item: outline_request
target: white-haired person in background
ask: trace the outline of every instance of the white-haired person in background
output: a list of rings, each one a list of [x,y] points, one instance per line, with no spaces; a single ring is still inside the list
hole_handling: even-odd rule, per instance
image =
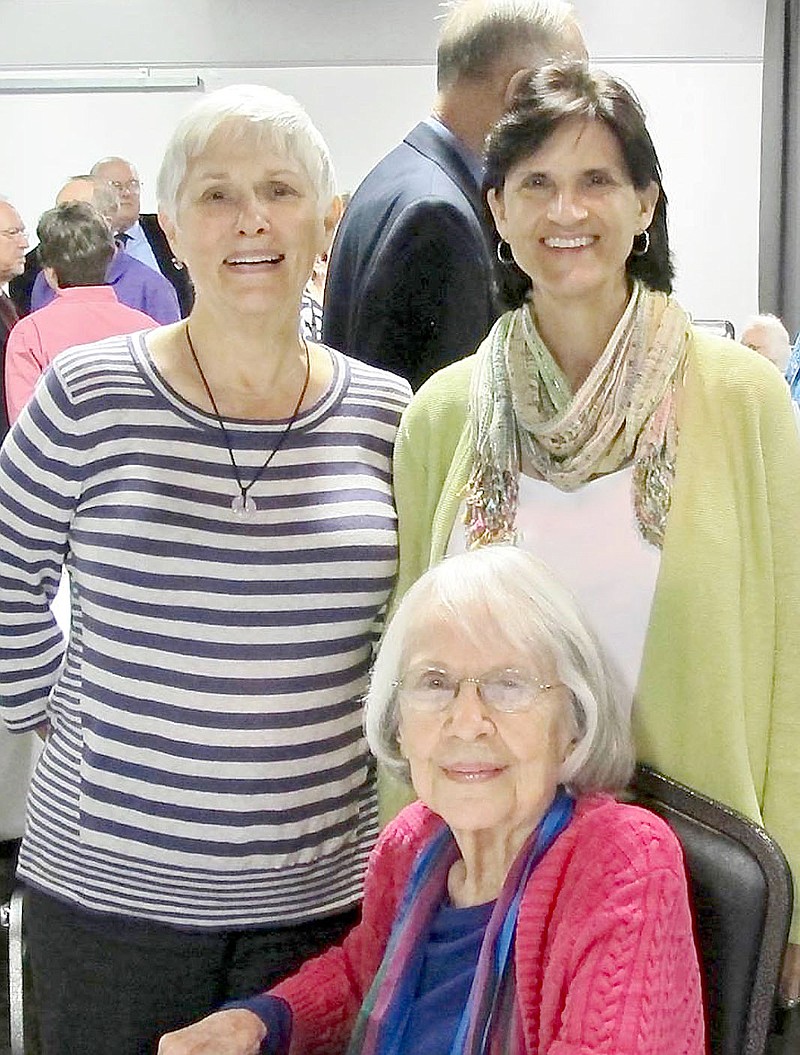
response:
[[[758,352],[776,366],[782,374],[786,373],[791,351],[791,337],[783,324],[777,316],[767,313],[750,317],[741,334],[740,340],[742,344]]]
[[[27,893],[26,924],[44,1055],[137,1055],[154,1050],[157,1037],[233,998],[256,991],[343,935],[356,918],[367,858],[377,834],[375,779],[361,725],[376,622],[394,582],[397,552],[391,481],[392,446],[400,413],[410,394],[406,382],[299,337],[299,302],[316,256],[327,249],[333,222],[334,177],[328,149],[298,103],[268,88],[237,86],[201,98],[180,121],[167,149],[157,187],[162,224],[195,283],[196,299],[189,319],[157,330],[66,351],[47,370],[0,453],[0,706],[12,731],[41,727],[48,738],[33,781],[19,868]],[[63,564],[71,580],[72,622],[66,649],[49,607]]]
[[[785,378],[790,390],[796,417],[800,425],[800,333],[793,345],[788,331],[780,319],[775,315],[767,313],[753,316],[748,320],[741,334],[741,342],[759,353],[773,363]]]
[[[596,641],[570,596],[542,562],[512,546],[495,546],[446,559],[410,587],[387,631],[373,671],[367,706],[366,731],[374,754],[415,789],[420,801],[404,809],[385,830],[369,862],[361,922],[345,940],[267,994],[232,1006],[162,1040],[158,1055],[283,1055],[288,1052],[366,1055],[443,1055],[455,1053],[697,1055],[705,1051],[702,1000],[681,849],[660,818],[612,798],[629,779],[633,754],[626,708],[613,688]]]

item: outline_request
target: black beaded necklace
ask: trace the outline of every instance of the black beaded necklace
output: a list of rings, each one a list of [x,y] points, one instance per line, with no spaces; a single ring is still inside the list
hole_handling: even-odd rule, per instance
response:
[[[310,381],[310,354],[307,342],[301,337],[305,353],[306,365],[305,379],[293,412],[285,428],[274,447],[248,484],[244,484],[236,461],[228,432],[207,379],[204,373],[192,341],[188,321],[185,327],[186,342],[212,407],[224,439],[239,490],[239,494],[235,495],[231,502],[232,511],[242,517],[247,517],[258,510],[255,501],[249,494],[250,490],[261,478],[275,456],[281,448],[297,418]]]

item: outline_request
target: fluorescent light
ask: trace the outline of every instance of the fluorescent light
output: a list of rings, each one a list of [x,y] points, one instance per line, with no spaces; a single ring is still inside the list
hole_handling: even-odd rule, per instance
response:
[[[143,67],[110,67],[106,68],[90,68],[56,69],[52,68],[0,70],[0,93],[34,93],[38,92],[188,90],[202,87],[202,82],[198,72],[189,70],[174,70]]]

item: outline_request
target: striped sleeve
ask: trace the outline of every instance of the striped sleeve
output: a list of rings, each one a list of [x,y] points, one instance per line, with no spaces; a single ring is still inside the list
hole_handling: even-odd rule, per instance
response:
[[[11,731],[25,731],[46,720],[48,697],[58,675],[65,644],[50,608],[68,552],[68,532],[81,486],[86,447],[79,418],[56,372],[52,370],[7,436],[0,452],[0,668],[0,713]]]

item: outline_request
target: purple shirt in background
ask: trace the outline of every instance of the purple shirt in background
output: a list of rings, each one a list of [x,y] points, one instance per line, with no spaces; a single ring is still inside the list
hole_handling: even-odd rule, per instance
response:
[[[161,324],[176,322],[181,316],[177,295],[173,286],[164,276],[118,249],[109,266],[106,276],[107,283],[112,287],[120,303],[143,312]],[[54,300],[55,294],[41,271],[36,277],[31,296],[31,311],[37,310]]]

